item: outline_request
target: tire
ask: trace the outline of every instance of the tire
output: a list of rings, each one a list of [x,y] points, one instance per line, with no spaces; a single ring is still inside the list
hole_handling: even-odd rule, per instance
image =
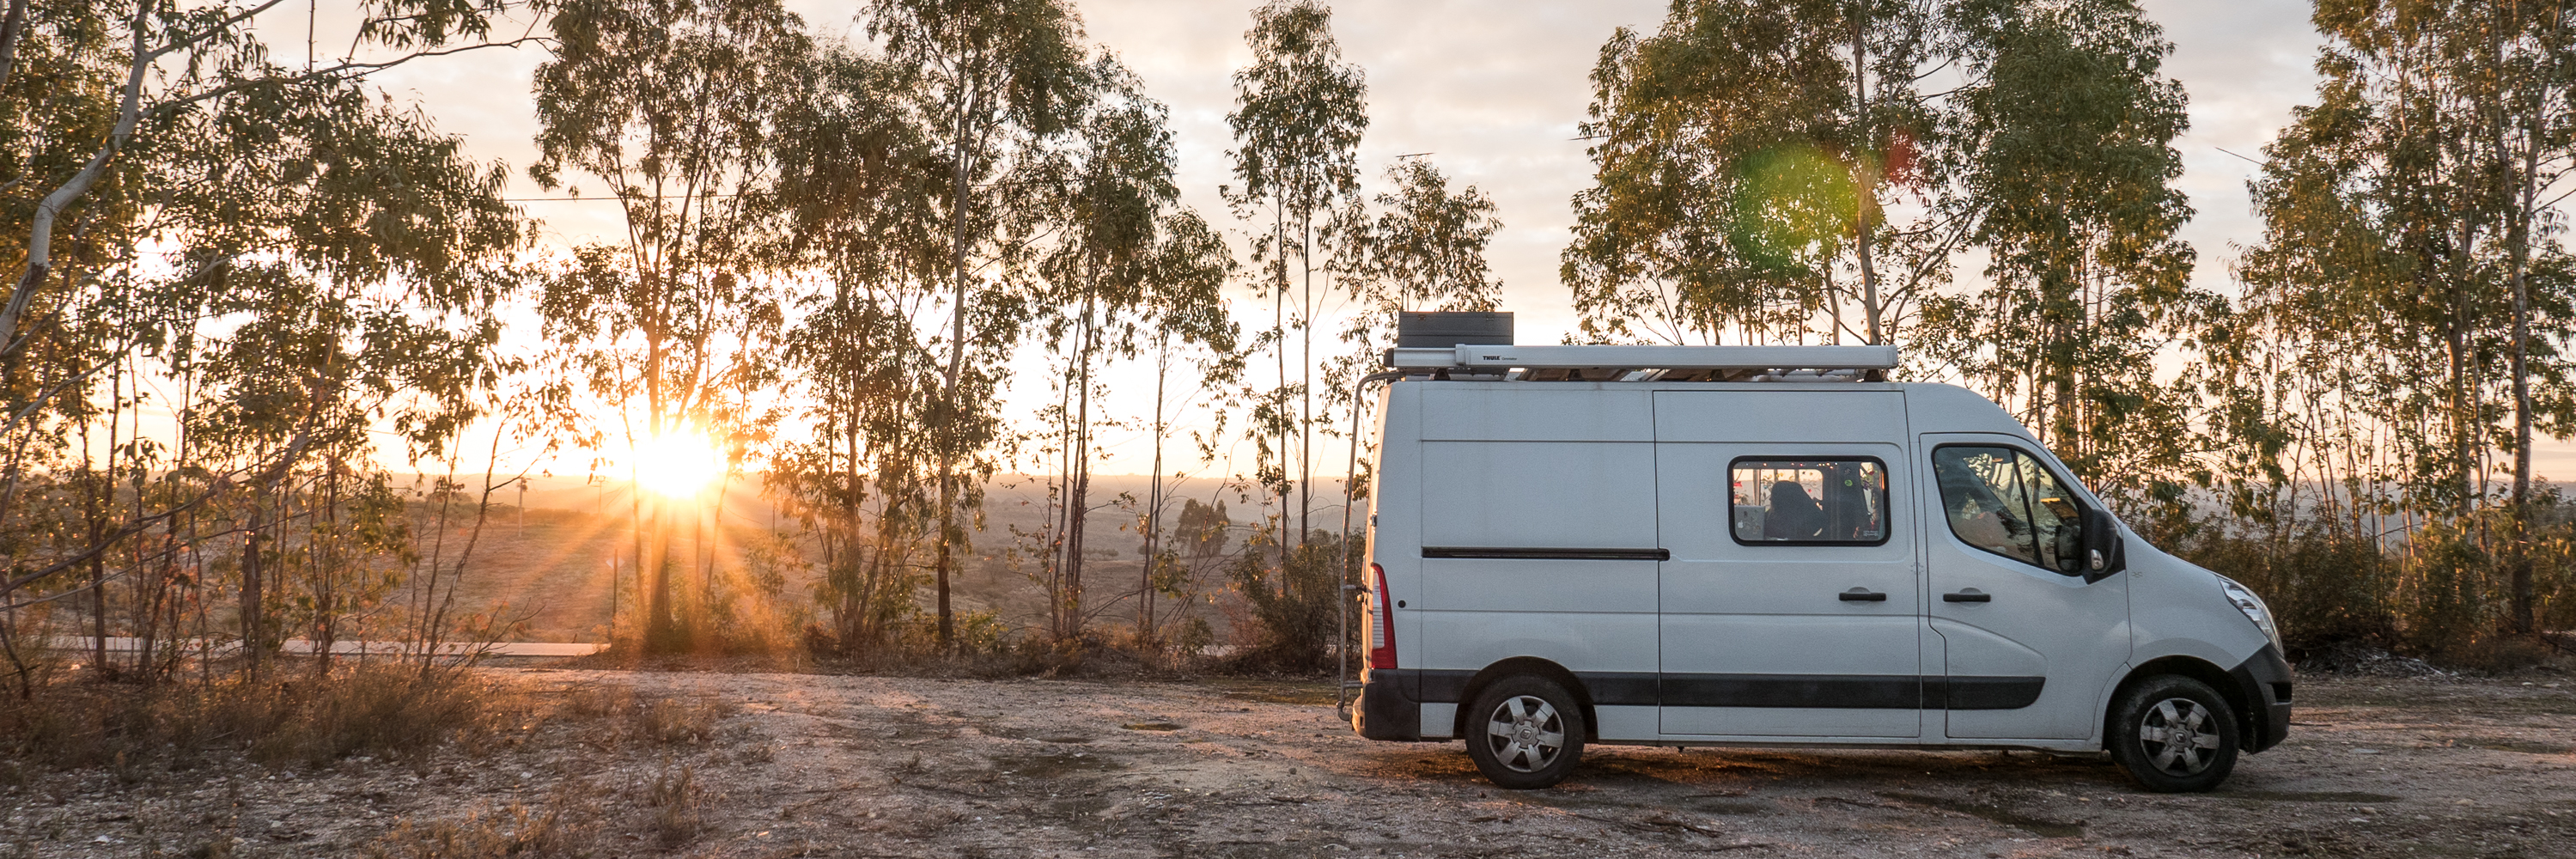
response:
[[[2240,753],[2239,717],[2225,698],[2203,682],[2179,675],[2160,675],[2136,684],[2117,698],[2106,726],[2106,744],[2112,756],[2131,777],[2148,790],[2163,793],[2212,791],[2228,777]]]
[[[1514,675],[1494,682],[1479,694],[1470,710],[1465,731],[1469,754],[1483,774],[1498,787],[1517,791],[1554,786],[1571,772],[1580,757],[1586,732],[1582,712],[1572,695],[1555,682],[1533,675]]]

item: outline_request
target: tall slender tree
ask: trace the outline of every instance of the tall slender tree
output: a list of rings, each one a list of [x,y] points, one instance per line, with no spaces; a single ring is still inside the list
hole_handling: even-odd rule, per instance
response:
[[[1931,352],[1997,401],[2007,403],[2086,479],[2132,500],[2178,501],[2183,486],[2173,481],[2188,455],[2190,387],[2157,377],[2155,356],[2197,331],[2224,303],[2189,284],[2193,251],[2175,234],[2192,214],[2186,197],[2171,185],[2183,168],[2172,141],[2188,126],[2183,88],[2160,70],[2173,45],[2130,0],[2084,0],[2058,4],[1964,3],[1950,9],[1970,80],[1947,118],[1947,148],[1960,186],[1947,203],[1971,226],[1970,239],[1988,252],[1990,287],[1928,303],[1923,337]]]
[[[2245,254],[2245,315],[2271,337],[2230,353],[2227,393],[2259,403],[2286,388],[2318,392],[2266,420],[2246,418],[2239,433],[2280,440],[2256,451],[2267,464],[2323,449],[2364,450],[2373,455],[2327,457],[2339,469],[2348,502],[2390,509],[2416,533],[2406,544],[2418,628],[2487,629],[2488,585],[2479,574],[2491,564],[2504,568],[2504,629],[2530,629],[2534,599],[2528,544],[2533,489],[2528,458],[2535,432],[2565,433],[2576,410],[2567,397],[2564,346],[2572,332],[2567,259],[2551,234],[2559,200],[2542,190],[2563,180],[2576,154],[2569,109],[2570,58],[2563,4],[2544,2],[2320,2],[2314,20],[2327,37],[2316,104],[2297,109],[2252,186],[2266,237]],[[2281,381],[2262,385],[2265,365],[2277,367]],[[2511,481],[2501,500],[2492,485],[2500,475]]]
[[[810,435],[784,448],[767,473],[768,488],[816,540],[823,575],[817,589],[841,649],[854,654],[882,644],[913,609],[922,539],[935,515],[937,485],[925,422],[942,390],[941,361],[931,346],[946,321],[934,312],[949,272],[949,245],[933,221],[944,187],[918,99],[904,72],[856,48],[837,48],[819,53],[810,88],[779,118],[780,203],[790,219],[780,254],[825,275],[800,298],[784,358],[801,372]]]
[[[1026,242],[1014,239],[1011,224],[1027,225],[1025,173],[1039,148],[1069,132],[1093,91],[1079,17],[1063,0],[873,0],[863,15],[869,35],[883,42],[888,61],[906,73],[926,105],[924,121],[944,174],[943,207],[935,214],[948,240],[949,322],[942,389],[929,423],[939,485],[935,571],[937,636],[944,645],[955,637],[950,580],[956,554],[967,538],[957,516],[980,499],[980,489],[959,471],[965,465],[980,476],[991,471],[983,456],[997,435],[993,395],[1001,380],[1001,365],[1025,324],[1025,303],[1008,291],[1007,281],[1027,265]]]
[[[1090,487],[1096,433],[1112,421],[1095,402],[1107,392],[1097,375],[1106,363],[1137,358],[1150,328],[1159,320],[1193,319],[1205,308],[1167,305],[1214,301],[1212,274],[1221,278],[1227,260],[1206,255],[1221,248],[1195,213],[1182,206],[1175,177],[1177,155],[1164,106],[1141,94],[1140,82],[1110,55],[1096,59],[1090,77],[1099,87],[1069,149],[1060,153],[1044,183],[1056,237],[1037,264],[1040,292],[1034,304],[1044,344],[1057,355],[1059,401],[1045,411],[1056,427],[1050,446],[1061,465],[1052,491],[1054,515],[1043,535],[1042,582],[1052,597],[1051,632],[1060,642],[1078,637],[1092,612],[1084,607],[1088,521],[1097,508]]]
[[[1241,218],[1267,220],[1267,231],[1253,240],[1252,261],[1261,267],[1257,288],[1273,299],[1273,325],[1264,336],[1274,355],[1277,386],[1255,397],[1253,431],[1261,456],[1259,479],[1282,508],[1272,532],[1281,547],[1303,542],[1311,524],[1313,441],[1316,429],[1313,334],[1332,286],[1319,293],[1316,278],[1333,252],[1334,233],[1326,228],[1333,212],[1358,196],[1357,148],[1368,125],[1365,73],[1344,61],[1331,28],[1331,9],[1311,0],[1274,0],[1256,9],[1245,39],[1252,49],[1253,64],[1235,72],[1236,110],[1227,115],[1237,145],[1230,153],[1235,184],[1219,189]],[[1290,372],[1289,340],[1297,340],[1296,372]],[[1286,511],[1291,490],[1296,493],[1293,525]]]

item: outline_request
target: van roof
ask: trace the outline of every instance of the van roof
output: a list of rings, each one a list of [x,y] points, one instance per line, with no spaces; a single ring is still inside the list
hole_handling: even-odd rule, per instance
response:
[[[1438,377],[1525,381],[1663,382],[1667,381],[1879,381],[1899,363],[1895,346],[1777,346],[1487,345],[1463,344],[1447,348],[1400,348],[1388,350],[1384,363],[1394,371]]]

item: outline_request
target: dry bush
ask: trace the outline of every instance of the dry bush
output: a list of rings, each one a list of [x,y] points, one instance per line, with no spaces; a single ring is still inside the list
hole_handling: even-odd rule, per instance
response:
[[[694,766],[684,766],[676,771],[666,770],[657,774],[647,789],[646,804],[654,811],[651,818],[657,842],[665,848],[676,848],[694,839],[706,828],[702,816],[703,790],[696,784]]]
[[[149,686],[62,680],[39,686],[28,696],[0,695],[0,757],[22,766],[62,769],[106,766],[124,773],[146,764],[173,770],[195,768],[208,754],[237,753],[269,765],[315,765],[356,754],[418,755],[447,742],[479,740],[524,716],[529,702],[517,688],[454,671],[421,672],[417,666],[374,665],[336,670],[327,675],[243,676]]]
[[[494,812],[487,809],[469,812],[463,819],[416,824],[406,819],[366,846],[367,855],[376,859],[503,859],[508,856],[547,859],[615,855],[615,850],[602,849],[604,812],[596,789],[587,782],[576,780],[561,785],[535,809],[515,802]]]
[[[600,733],[594,741],[611,748],[632,744],[659,746],[703,744],[715,740],[718,722],[738,712],[738,706],[730,700],[707,696],[642,696],[625,687],[576,689],[562,705],[563,714],[596,724]]]

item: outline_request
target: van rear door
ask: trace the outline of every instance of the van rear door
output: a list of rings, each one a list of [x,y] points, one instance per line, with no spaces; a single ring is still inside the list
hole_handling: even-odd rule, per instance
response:
[[[1660,565],[1661,729],[1668,736],[1915,738],[1922,736],[1921,598],[1913,524],[1895,502],[1912,496],[1901,392],[1847,391],[1657,392],[1658,531],[1671,556]]]

